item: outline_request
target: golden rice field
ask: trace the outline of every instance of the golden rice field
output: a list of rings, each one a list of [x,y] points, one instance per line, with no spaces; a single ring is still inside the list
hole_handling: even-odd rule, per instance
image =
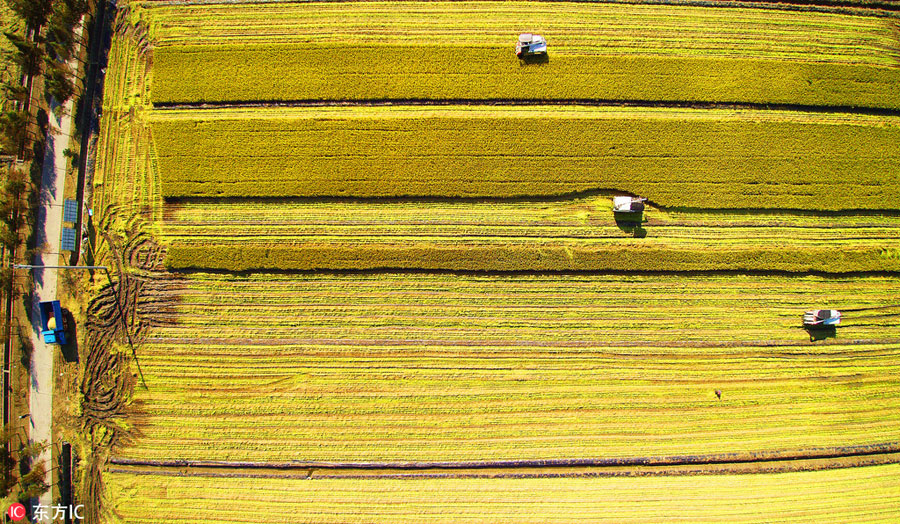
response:
[[[472,108],[368,107],[156,112],[150,121],[159,157],[161,190],[164,197],[394,197],[508,197],[554,195],[601,189],[632,192],[663,206],[706,208],[854,209],[900,209],[900,184],[896,175],[900,165],[900,121],[895,118],[757,111],[661,110],[563,107]]]
[[[726,214],[650,209],[639,226],[614,219],[608,194],[539,201],[497,201],[289,202],[181,201],[165,205],[161,236],[169,243],[167,263],[172,268],[263,269],[295,269],[412,268],[502,270],[550,269],[635,270],[671,270],[726,269],[842,272],[900,270],[900,258],[891,247],[899,240],[897,217],[883,214],[827,216],[739,212]]]
[[[125,473],[108,474],[109,491],[114,510],[127,522],[142,523],[172,522],[201,523],[271,522],[275,523],[324,522],[532,523],[536,524],[579,521],[621,523],[685,521],[696,522],[791,522],[830,523],[895,521],[897,504],[900,499],[899,464],[850,469],[776,474],[622,478],[540,478],[530,479],[452,478],[394,479],[289,479],[197,477],[166,476],[162,485],[159,477]],[[127,502],[137,497],[144,503],[139,509]],[[173,500],[190,501],[190,505],[172,505]]]
[[[101,452],[98,495],[104,522],[661,522],[893,522],[900,519],[900,421],[900,237],[900,119],[900,33],[896,17],[876,11],[544,2],[178,3],[131,0],[120,9],[110,54],[93,186],[96,228],[123,240],[118,250],[100,241],[97,263],[123,259],[132,282],[126,309],[138,317],[125,441]],[[526,28],[548,36],[552,51],[546,63],[518,63],[509,44]],[[804,310],[838,308],[845,316],[837,330],[808,332],[799,325]],[[610,197],[638,194],[651,200],[637,223],[613,219]],[[136,236],[161,249],[160,258],[120,255]]]
[[[900,339],[900,281],[894,277],[872,278],[730,276],[480,276],[412,274],[283,276],[263,274],[245,277],[202,275],[172,284],[178,305],[156,314],[138,356],[148,388],[136,390],[138,438],[119,456],[147,460],[194,460],[383,462],[608,458],[762,452],[875,444],[900,441],[900,425],[888,415],[900,408],[897,350]],[[839,339],[813,344],[798,324],[805,306],[823,302],[848,311]]]
[[[900,80],[900,39],[890,19],[820,13],[678,6],[525,2],[377,3],[342,3],[205,6],[171,6],[138,11],[134,16],[147,25],[149,37],[159,44],[155,56],[153,102],[170,102],[336,99],[588,99],[710,101],[900,108],[900,100],[894,87]],[[544,33],[553,47],[548,63],[521,65],[512,56],[510,47],[517,33],[528,30]]]

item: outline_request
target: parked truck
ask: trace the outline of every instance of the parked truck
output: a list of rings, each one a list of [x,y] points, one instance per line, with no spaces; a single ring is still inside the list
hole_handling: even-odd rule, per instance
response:
[[[65,325],[65,321],[59,301],[54,301],[40,302],[39,306],[40,310],[41,333],[46,344],[66,345]]]

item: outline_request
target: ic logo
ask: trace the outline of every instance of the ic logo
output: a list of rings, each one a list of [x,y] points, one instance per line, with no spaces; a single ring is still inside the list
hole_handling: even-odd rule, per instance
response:
[[[7,514],[12,521],[19,521],[23,519],[26,515],[26,508],[20,503],[16,503],[11,505],[8,509]]]

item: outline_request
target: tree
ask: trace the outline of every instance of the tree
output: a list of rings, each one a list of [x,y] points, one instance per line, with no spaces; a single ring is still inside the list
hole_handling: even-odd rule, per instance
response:
[[[27,189],[26,174],[10,167],[6,173],[6,181],[0,189],[0,220],[3,224],[0,228],[0,242],[8,252],[13,252],[19,244],[20,232],[26,223],[26,214],[28,193]],[[6,290],[11,277],[4,272],[0,277],[0,289]]]
[[[45,87],[46,94],[53,97],[61,104],[63,103],[75,94],[75,87],[73,83],[70,79],[70,72],[69,67],[64,63],[55,61],[49,58],[46,60]]]
[[[0,150],[7,154],[17,154],[27,134],[27,114],[22,111],[10,111],[0,114]]]
[[[64,3],[59,3],[55,7],[52,15],[49,20],[45,45],[46,50],[49,55],[61,61],[67,61],[71,56],[74,50],[75,44],[75,39],[73,29],[81,16],[75,12]]]
[[[13,62],[21,69],[23,73],[29,76],[34,76],[40,73],[41,60],[43,57],[43,52],[37,43],[26,39],[21,36],[11,32],[4,32],[4,36],[8,39],[15,49],[11,56]]]
[[[19,102],[22,105],[28,97],[28,91],[26,87],[15,83],[4,83],[2,87],[4,95],[8,100]]]
[[[12,442],[17,438],[17,433],[14,427],[7,425],[0,430],[0,440],[4,444],[0,449],[0,465],[3,469],[2,479],[0,479],[0,493],[4,497],[8,496],[18,481],[14,473],[14,468],[17,462],[14,457],[11,451],[16,445]]]
[[[21,476],[19,483],[21,490],[19,500],[27,500],[40,497],[40,495],[49,490],[49,486],[45,480],[46,469],[43,463],[39,462],[32,467],[30,471]]]
[[[48,31],[48,35],[45,44],[45,49],[50,58],[64,62],[69,60],[74,50],[74,41],[72,35],[67,33],[65,29],[58,26],[52,26]]]
[[[35,29],[45,24],[52,10],[52,0],[5,0],[10,9],[31,28]]]
[[[76,15],[76,18],[79,18],[92,10],[96,1],[92,0],[63,0],[63,2],[70,11]]]
[[[22,211],[26,206],[27,190],[26,173],[9,167],[6,173],[6,180],[0,191],[0,219],[7,227],[9,234],[8,240],[17,242],[17,232],[24,224],[24,215]],[[13,245],[6,242],[7,238],[4,238],[4,243],[7,243],[7,247],[11,250]]]

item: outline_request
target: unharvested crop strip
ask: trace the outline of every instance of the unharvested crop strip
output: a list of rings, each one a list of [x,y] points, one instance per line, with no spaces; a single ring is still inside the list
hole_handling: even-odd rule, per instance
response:
[[[734,9],[588,3],[512,2],[436,2],[424,4],[329,3],[248,6],[160,7],[137,10],[131,22],[146,27],[155,46],[153,101],[158,103],[281,100],[452,99],[456,98],[609,99],[680,100],[828,105],[885,108],[900,108],[895,89],[900,59],[890,21],[868,16],[776,12],[750,8]],[[514,58],[510,45],[522,27],[521,12],[529,12],[528,26],[541,31],[552,41],[549,61],[524,65]]]
[[[827,210],[899,208],[900,126],[894,117],[674,109],[552,107],[487,107],[348,107],[338,108],[248,109],[241,111],[176,111],[155,113],[151,123],[159,157],[161,188],[164,197],[396,197],[400,196],[467,197],[509,197],[557,195],[605,188],[639,194],[662,206],[701,208],[751,208]]]
[[[900,103],[895,87],[900,80],[900,68],[840,63],[795,63],[786,61],[732,58],[629,56],[554,56],[548,63],[522,67],[506,48],[448,50],[444,48],[398,47],[389,50],[383,47],[286,45],[250,46],[243,44],[238,48],[205,47],[195,48],[161,48],[155,52],[153,103],[173,104],[254,101],[427,99],[634,100],[764,105],[844,107],[898,110]],[[256,65],[259,71],[246,71]]]
[[[212,45],[244,42],[371,43],[374,37],[384,44],[433,44],[455,38],[471,47],[508,45],[510,36],[522,32],[522,12],[528,12],[529,28],[540,29],[552,27],[555,45],[564,54],[577,50],[585,52],[603,52],[612,49],[680,55],[688,50],[727,54],[752,53],[761,49],[813,57],[824,49],[841,55],[875,57],[886,51],[874,44],[890,41],[889,20],[884,20],[877,11],[856,11],[853,16],[759,10],[752,4],[723,3],[727,9],[694,8],[675,5],[630,5],[607,2],[445,2],[411,3],[363,2],[271,3],[267,5],[223,4],[203,7],[131,1],[138,7],[130,18],[147,25],[151,40],[159,47],[191,43]]]
[[[744,9],[749,8],[782,11],[795,11],[852,15],[861,16],[889,17],[896,16],[889,12],[900,8],[898,0],[724,0],[553,0],[558,3],[583,3],[619,5],[628,4],[651,6],[655,5],[723,8],[733,8]],[[290,4],[296,0],[123,0],[127,3],[160,6],[178,6],[253,5],[262,6],[279,3]],[[327,0],[333,3],[343,3],[348,0]],[[860,7],[871,9],[870,11],[861,11]],[[324,0],[319,3],[328,3]]]

